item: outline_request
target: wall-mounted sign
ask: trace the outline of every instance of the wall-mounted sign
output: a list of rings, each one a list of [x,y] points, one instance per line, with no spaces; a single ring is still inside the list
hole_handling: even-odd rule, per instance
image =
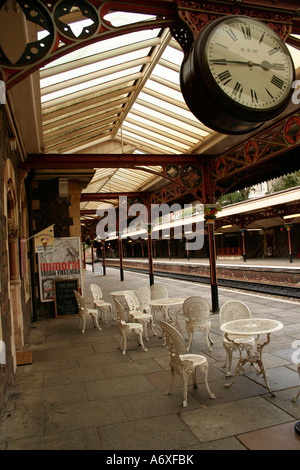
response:
[[[34,235],[35,248],[35,252],[37,253],[41,253],[52,252],[54,251],[54,225],[51,225],[38,233]]]

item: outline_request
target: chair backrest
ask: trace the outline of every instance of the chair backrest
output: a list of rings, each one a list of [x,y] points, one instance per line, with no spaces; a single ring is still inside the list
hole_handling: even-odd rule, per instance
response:
[[[151,295],[151,300],[159,299],[164,298],[168,298],[168,290],[166,286],[160,283],[155,283],[150,287]]]
[[[222,324],[231,321],[241,319],[251,318],[252,316],[250,310],[247,305],[240,301],[227,301],[227,302],[223,304],[220,310],[219,316],[220,320],[220,324]]]
[[[182,336],[174,327],[169,324],[165,322],[161,321],[160,323],[164,337],[165,337],[166,343],[170,354],[172,358],[181,361],[179,355],[187,353],[185,342]]]
[[[124,309],[121,303],[114,297],[115,306],[116,306],[117,319],[119,324],[124,325],[126,322],[126,317]]]
[[[135,294],[131,291],[124,291],[124,296],[128,306],[129,312],[133,312],[139,310],[139,308],[140,308],[138,299]]]
[[[94,301],[97,301],[102,299],[103,295],[101,288],[97,285],[96,284],[92,284],[91,283],[90,288],[93,298]]]
[[[85,309],[85,305],[84,298],[80,295],[78,291],[74,290],[75,297],[78,305],[79,311],[84,311]]]
[[[203,298],[199,296],[191,296],[184,301],[183,306],[183,315],[191,322],[199,322],[204,321],[209,316],[210,308],[209,303]]]
[[[143,286],[136,289],[134,293],[137,298],[139,302],[139,307],[142,309],[149,307],[149,302],[151,299],[151,292],[149,287],[147,286]]]

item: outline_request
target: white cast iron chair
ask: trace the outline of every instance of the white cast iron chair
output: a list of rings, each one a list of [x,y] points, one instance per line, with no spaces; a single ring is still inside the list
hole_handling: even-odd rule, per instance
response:
[[[300,395],[300,388],[297,394],[292,400],[292,402],[293,402],[295,403],[298,399]],[[299,378],[300,376],[300,364],[298,364],[298,368]]]
[[[123,307],[119,301],[115,297],[114,299],[116,308],[118,327],[120,334],[120,348],[122,351],[122,355],[126,355],[127,342],[127,338],[136,333],[138,343],[140,344],[145,352],[148,352],[144,345],[142,337],[143,333],[143,325],[135,322],[131,323],[126,322],[126,315]]]
[[[168,291],[167,287],[163,284],[159,283],[155,283],[150,287],[151,295],[151,300],[159,299],[164,298],[168,298]]]
[[[98,311],[99,310],[95,309],[86,308],[84,299],[75,289],[74,292],[76,299],[78,305],[80,318],[79,319],[79,324],[82,329],[82,333],[85,333],[86,319],[90,315],[91,315],[93,320],[94,326],[96,328],[98,328],[98,330],[102,330],[101,329],[98,323]]]
[[[212,351],[211,345],[214,344],[209,335],[211,327],[211,321],[208,320],[210,309],[208,302],[204,299],[199,296],[191,296],[184,301],[183,306],[183,314],[186,319],[186,328],[188,335],[188,342],[187,351],[189,351],[193,337],[194,331],[198,329],[198,330],[203,331],[207,345],[209,351]]]
[[[168,296],[169,296],[167,287],[163,284],[159,283],[154,283],[150,288],[151,296],[151,300],[161,299],[168,298]],[[157,310],[161,310],[161,308],[159,307],[152,306],[151,311],[155,323],[156,314]],[[164,314],[169,315],[168,311],[168,307],[164,307],[165,311]]]
[[[183,384],[183,401],[182,406],[187,407],[187,398],[188,376],[193,374],[193,383],[194,389],[198,387],[196,380],[196,372],[197,366],[204,373],[206,387],[210,398],[215,398],[215,396],[211,391],[208,384],[208,362],[205,356],[197,354],[191,354],[186,352],[186,348],[184,340],[181,334],[171,325],[165,322],[160,322],[163,334],[169,351],[170,357],[171,382],[170,387],[165,393],[169,395],[174,383],[174,377],[175,373],[182,376]]]
[[[241,319],[252,318],[251,313],[247,305],[240,301],[228,301],[222,305],[219,315],[220,325],[230,321]],[[223,345],[226,351],[226,360],[222,367],[226,367],[228,360],[228,369],[226,374],[229,378],[231,375],[230,371],[231,369],[233,352],[238,349],[236,345],[226,339],[224,334],[223,339]],[[235,343],[245,344],[249,346],[248,351],[248,355],[251,355],[251,350],[255,350],[255,338],[252,336],[233,335],[229,335],[229,340],[233,338]]]
[[[130,318],[131,322],[137,322],[143,324],[144,335],[146,340],[149,341],[147,327],[149,323],[154,335],[157,336],[157,335],[153,328],[153,318],[151,313],[144,313],[139,306],[139,302],[135,294],[131,291],[124,291],[124,296],[128,306]]]
[[[151,292],[149,287],[147,286],[142,286],[135,290],[134,294],[135,294],[139,302],[139,306],[142,311],[147,313],[151,313],[151,308],[149,304],[149,302],[151,299]]]
[[[103,301],[103,294],[101,289],[100,286],[91,283],[90,288],[92,294],[94,306],[94,308],[98,309],[99,313],[100,313],[101,319],[104,319],[104,322],[107,323],[107,318],[106,314],[107,310],[109,311],[111,316],[112,316],[112,307],[111,303]],[[114,321],[113,317],[112,318]]]

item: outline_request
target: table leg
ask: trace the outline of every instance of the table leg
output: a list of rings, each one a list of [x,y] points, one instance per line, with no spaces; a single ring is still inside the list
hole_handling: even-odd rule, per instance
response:
[[[240,371],[244,371],[243,367],[247,361],[248,357],[242,357],[242,354],[245,349],[245,345],[243,344],[241,344],[235,343],[239,352],[239,360],[236,367],[234,376],[231,382],[224,385],[226,387],[224,388],[229,388],[235,381],[237,376]]]
[[[260,370],[256,373],[263,375],[266,385],[266,387],[272,396],[276,396],[275,392],[272,391],[269,385],[267,373],[264,366],[262,359],[262,353],[264,346],[266,346],[270,341],[270,334],[271,333],[267,334],[267,340],[263,343],[259,344],[257,340],[257,349],[258,357],[256,362]]]
[[[178,330],[178,331],[182,333],[182,329],[179,323],[178,316],[181,311],[181,308],[179,309],[175,312],[174,311],[175,315],[175,320],[174,325]]]
[[[270,341],[270,334],[267,334],[267,340],[263,343],[260,344],[257,338],[256,345],[256,350],[254,353],[250,346],[242,343],[235,343],[231,340],[229,338],[227,334],[224,335],[228,340],[236,345],[236,347],[239,351],[239,360],[235,372],[233,379],[230,383],[225,384],[225,388],[229,388],[235,381],[237,376],[240,371],[244,371],[243,366],[248,362],[252,363],[257,365],[256,369],[258,375],[262,375],[264,378],[266,386],[271,395],[275,397],[276,395],[271,389],[268,381],[268,377],[262,359],[262,353],[263,349]],[[243,357],[243,351],[247,352],[247,356]]]

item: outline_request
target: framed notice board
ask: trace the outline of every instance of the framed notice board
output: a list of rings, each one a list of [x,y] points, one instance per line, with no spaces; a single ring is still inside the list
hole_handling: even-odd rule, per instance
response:
[[[54,280],[54,294],[55,316],[58,317],[71,316],[78,315],[78,305],[75,297],[74,290],[78,291],[78,279],[67,279],[63,280]]]

